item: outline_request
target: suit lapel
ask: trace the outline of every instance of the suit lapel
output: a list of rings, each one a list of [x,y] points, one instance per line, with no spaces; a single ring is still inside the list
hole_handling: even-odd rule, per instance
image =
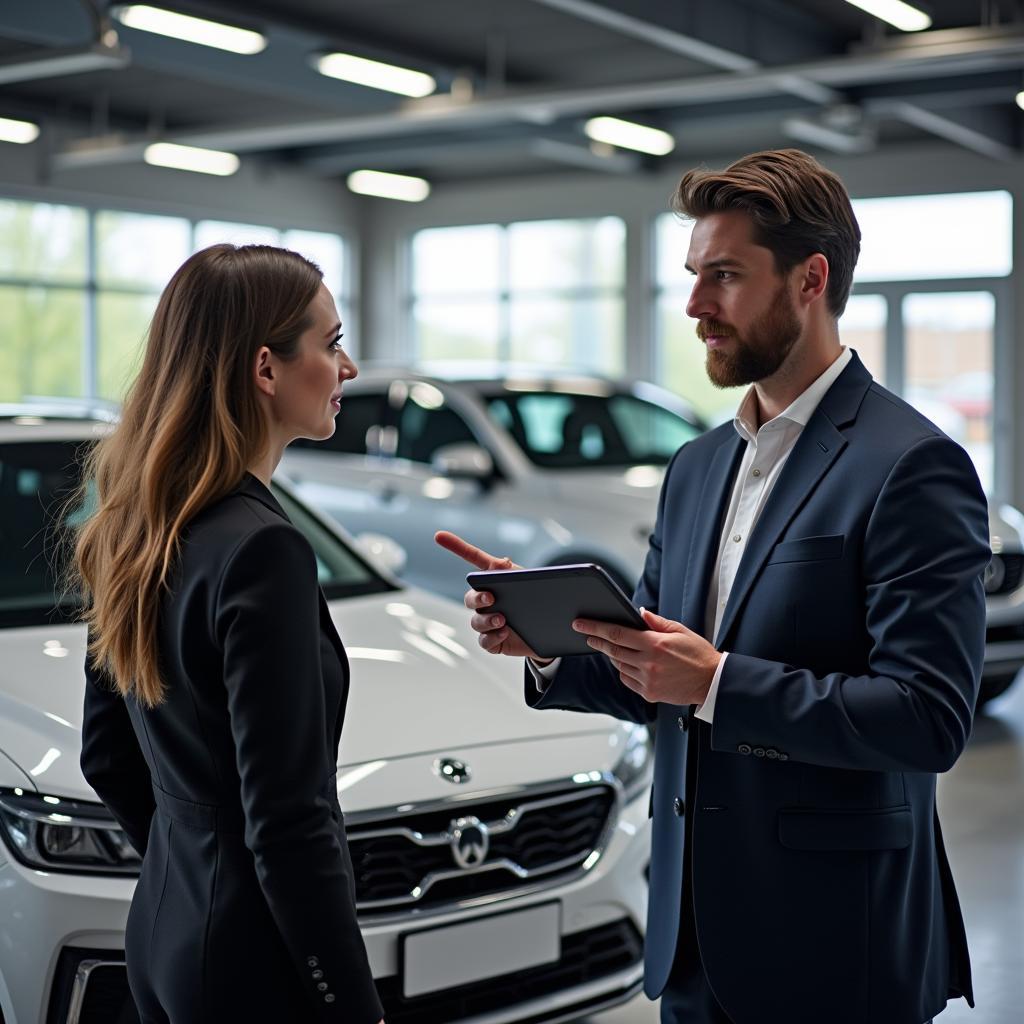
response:
[[[732,488],[745,445],[743,439],[732,429],[715,452],[705,479],[698,505],[698,510],[718,510],[718,515],[701,516],[696,524],[689,552],[682,609],[682,621],[691,629],[703,635],[706,628],[706,603],[711,574],[716,561],[723,519],[727,512]]]
[[[724,643],[740,608],[763,567],[771,550],[797,513],[805,504],[847,443],[846,438],[839,428],[853,421],[872,380],[854,352],[851,361],[825,395],[804,429],[786,462],[750,537],[739,566],[718,633],[717,644]]]

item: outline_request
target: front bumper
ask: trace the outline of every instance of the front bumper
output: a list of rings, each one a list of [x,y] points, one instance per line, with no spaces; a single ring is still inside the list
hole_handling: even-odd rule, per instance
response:
[[[650,834],[646,792],[621,809],[601,857],[588,872],[561,885],[474,901],[472,906],[367,919],[363,930],[370,961],[390,1022],[409,1024],[471,1020],[476,1024],[504,1024],[574,1019],[625,1002],[639,991],[642,981],[642,936],[646,910]],[[123,961],[124,931],[134,880],[36,872],[10,859],[0,866],[0,1002],[6,1024],[134,1024],[137,1020],[129,999]],[[556,963],[407,1000],[402,997],[399,960],[402,936],[419,929],[457,923],[554,900],[561,905],[562,956]]]

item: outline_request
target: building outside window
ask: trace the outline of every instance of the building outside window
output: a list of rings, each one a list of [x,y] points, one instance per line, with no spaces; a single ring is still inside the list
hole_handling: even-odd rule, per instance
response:
[[[410,309],[413,358],[418,362],[457,361],[497,364],[519,363],[547,367],[567,367],[618,376],[625,367],[624,304],[624,224],[619,218],[605,217],[591,220],[555,220],[434,228],[417,231],[410,242],[412,263]]]
[[[138,369],[145,338],[159,295],[174,271],[193,252],[217,241],[282,245],[305,254],[320,266],[348,327],[354,315],[349,309],[344,240],[338,234],[205,220],[194,223],[185,218],[0,199],[0,231],[5,239],[0,261],[0,401],[18,401],[32,396],[91,397],[119,401]]]

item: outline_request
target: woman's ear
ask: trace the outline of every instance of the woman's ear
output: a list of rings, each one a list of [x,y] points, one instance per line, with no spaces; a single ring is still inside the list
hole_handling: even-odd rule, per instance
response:
[[[276,394],[276,376],[274,370],[274,363],[273,354],[268,346],[261,346],[255,355],[254,370],[255,382],[258,390],[271,397]]]

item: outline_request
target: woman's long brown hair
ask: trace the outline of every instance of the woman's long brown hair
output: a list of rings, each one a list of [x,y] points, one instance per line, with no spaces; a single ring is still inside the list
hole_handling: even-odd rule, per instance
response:
[[[236,488],[268,442],[266,423],[255,393],[254,370],[256,353],[264,344],[284,360],[295,356],[300,336],[310,324],[309,307],[323,279],[319,268],[298,254],[270,246],[221,244],[197,252],[180,267],[162,293],[151,324],[141,369],[127,396],[119,424],[111,435],[97,443],[87,457],[79,501],[94,487],[99,505],[78,532],[71,582],[81,590],[90,634],[89,657],[110,675],[119,690],[151,708],[164,697],[157,646],[158,611],[176,563],[183,529],[199,512]]]

